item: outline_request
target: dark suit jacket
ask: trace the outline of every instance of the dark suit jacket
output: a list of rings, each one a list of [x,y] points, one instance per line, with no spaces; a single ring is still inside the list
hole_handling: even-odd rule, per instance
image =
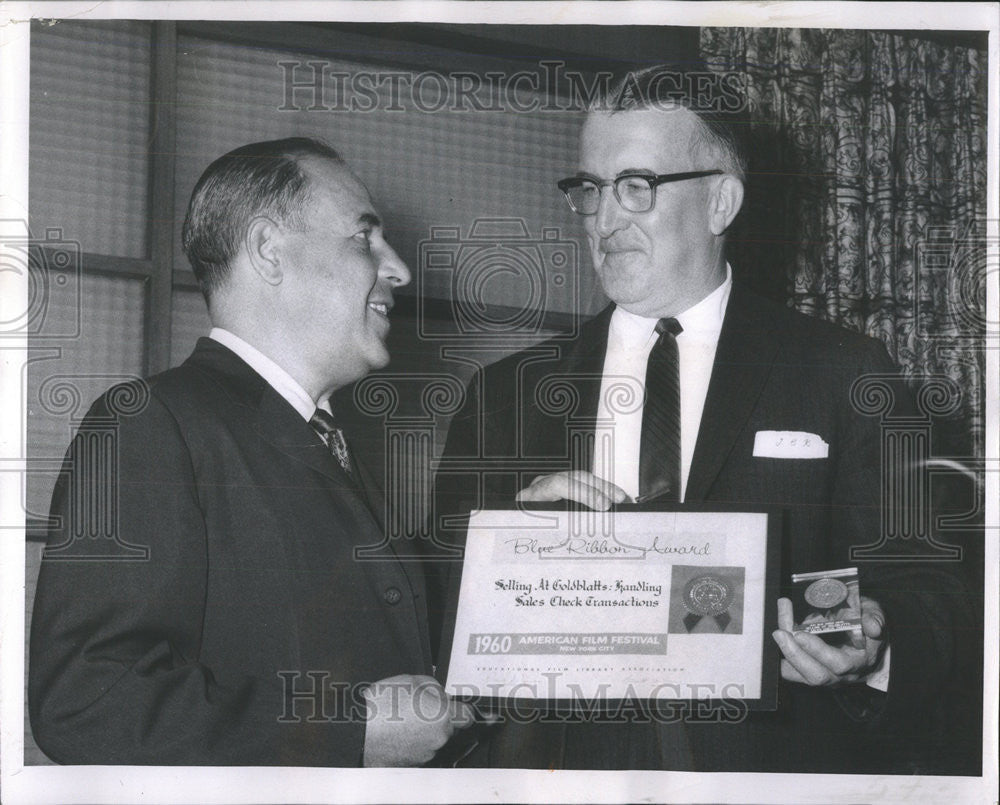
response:
[[[783,683],[777,713],[718,712],[702,720],[738,723],[692,723],[683,732],[675,726],[597,725],[507,725],[496,734],[488,763],[501,766],[612,767],[772,771],[912,770],[913,757],[927,758],[925,747],[914,748],[914,713],[921,713],[921,728],[932,723],[942,704],[936,698],[950,669],[952,616],[936,594],[952,583],[934,569],[889,562],[858,562],[850,559],[849,548],[875,542],[879,536],[880,426],[878,418],[859,414],[850,403],[850,386],[862,373],[894,371],[880,343],[781,307],[736,286],[728,303],[686,490],[686,502],[719,501],[781,507],[785,517],[781,578],[786,585],[792,573],[860,565],[862,593],[882,603],[891,629],[891,679],[888,697],[861,685],[839,692]],[[469,504],[511,505],[515,493],[537,475],[564,469],[591,469],[589,451],[574,450],[571,435],[593,432],[611,307],[585,325],[576,340],[551,341],[500,361],[472,379],[464,408],[452,422],[438,484],[437,514],[468,509]],[[765,430],[802,431],[820,435],[830,446],[827,460],[753,457],[755,433]],[[479,455],[484,469],[476,473],[448,472],[448,459]],[[907,735],[903,757],[892,756],[882,729]],[[897,383],[899,411],[911,404],[904,387]],[[444,539],[460,545],[463,534],[439,530]],[[456,571],[447,585],[454,603]]]
[[[39,746],[57,762],[117,764],[257,764],[352,766],[361,763],[366,709],[358,685],[398,674],[431,672],[424,582],[418,568],[391,559],[355,561],[353,548],[381,541],[381,505],[361,454],[352,457],[365,489],[351,481],[303,418],[232,351],[204,338],[186,363],[149,380],[147,393],[142,386],[113,388],[92,406],[71,448],[52,502],[53,526],[38,585],[31,634],[29,703],[32,726]],[[114,458],[98,463],[93,432],[110,423]],[[129,553],[119,542],[148,550],[147,559],[97,559]],[[115,521],[108,523],[109,495],[118,495]]]

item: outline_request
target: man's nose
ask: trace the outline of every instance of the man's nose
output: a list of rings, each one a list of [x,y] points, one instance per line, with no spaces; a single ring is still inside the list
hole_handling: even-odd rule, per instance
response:
[[[595,233],[602,238],[607,238],[619,230],[625,228],[628,224],[624,211],[617,199],[611,186],[606,186],[600,189],[599,205],[594,217]]]
[[[386,280],[394,287],[406,286],[412,278],[408,268],[392,247],[385,243],[379,254],[379,263],[378,274],[380,278]]]

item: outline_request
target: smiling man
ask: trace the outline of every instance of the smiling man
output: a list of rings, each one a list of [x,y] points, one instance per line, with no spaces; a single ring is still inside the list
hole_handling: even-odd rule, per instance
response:
[[[381,495],[363,455],[355,454],[329,403],[333,392],[384,366],[394,289],[409,282],[410,272],[388,243],[367,190],[333,149],[311,139],[289,139],[242,146],[210,164],[194,189],[183,231],[183,246],[206,298],[213,328],[183,365],[143,382],[110,390],[94,404],[71,447],[51,504],[54,524],[40,575],[32,625],[29,705],[36,742],[60,763],[379,766],[424,764],[470,716],[466,706],[449,700],[431,675],[424,582],[417,568],[390,560],[357,562],[354,547],[377,544],[383,536]],[[88,433],[100,423],[112,427],[111,458],[104,464]]]
[[[783,518],[781,582],[787,595],[792,573],[860,566],[865,646],[833,647],[814,635],[794,632],[789,599],[768,602],[779,614],[768,650],[779,651],[782,681],[777,712],[747,713],[738,706],[694,709],[683,726],[669,706],[659,722],[638,706],[630,717],[580,715],[556,719],[542,713],[496,730],[488,753],[477,761],[495,766],[585,768],[644,768],[711,771],[912,771],[928,759],[920,740],[929,740],[943,711],[940,693],[952,659],[948,647],[956,631],[936,569],[886,561],[854,562],[849,549],[876,543],[880,535],[881,436],[878,421],[851,406],[851,385],[864,374],[879,373],[889,384],[894,370],[882,344],[757,296],[735,277],[726,257],[726,235],[743,202],[747,164],[738,133],[740,115],[722,113],[712,97],[659,95],[658,89],[700,84],[666,81],[677,73],[656,67],[630,76],[589,111],[581,133],[578,172],[557,184],[584,227],[594,270],[612,305],[582,326],[579,333],[506,358],[472,380],[464,407],[452,421],[443,461],[477,467],[464,473],[452,469],[439,480],[438,514],[532,502],[574,501],[602,511],[616,504],[656,500],[668,509],[681,503],[769,506]],[[906,391],[899,388],[899,413],[906,407]]]

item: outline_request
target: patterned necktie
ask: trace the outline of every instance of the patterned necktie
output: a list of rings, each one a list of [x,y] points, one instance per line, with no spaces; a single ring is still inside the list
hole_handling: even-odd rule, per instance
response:
[[[321,408],[317,407],[309,423],[324,441],[345,472],[351,474],[351,465],[347,445],[342,432],[332,414]]]
[[[680,385],[676,336],[684,329],[675,318],[665,318],[658,321],[655,328],[660,337],[649,354],[645,383],[645,401],[643,411],[640,452],[639,501],[662,497],[668,501],[680,501]]]

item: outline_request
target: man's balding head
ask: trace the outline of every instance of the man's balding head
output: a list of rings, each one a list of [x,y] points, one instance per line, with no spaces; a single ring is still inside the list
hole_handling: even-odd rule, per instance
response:
[[[192,194],[182,232],[182,244],[206,300],[210,302],[214,293],[225,283],[250,223],[256,217],[263,216],[288,226],[295,226],[309,197],[309,178],[302,164],[305,159],[317,158],[343,164],[341,156],[331,147],[317,140],[297,137],[249,144],[233,150],[212,162],[199,179]]]
[[[732,80],[736,74],[691,73],[666,65],[659,65],[628,73],[611,84],[591,105],[590,111],[614,114],[622,112],[648,110],[668,111],[683,108],[692,112],[700,124],[693,146],[704,150],[699,156],[706,156],[742,182],[746,182],[747,162],[745,131],[747,120],[744,99]]]

